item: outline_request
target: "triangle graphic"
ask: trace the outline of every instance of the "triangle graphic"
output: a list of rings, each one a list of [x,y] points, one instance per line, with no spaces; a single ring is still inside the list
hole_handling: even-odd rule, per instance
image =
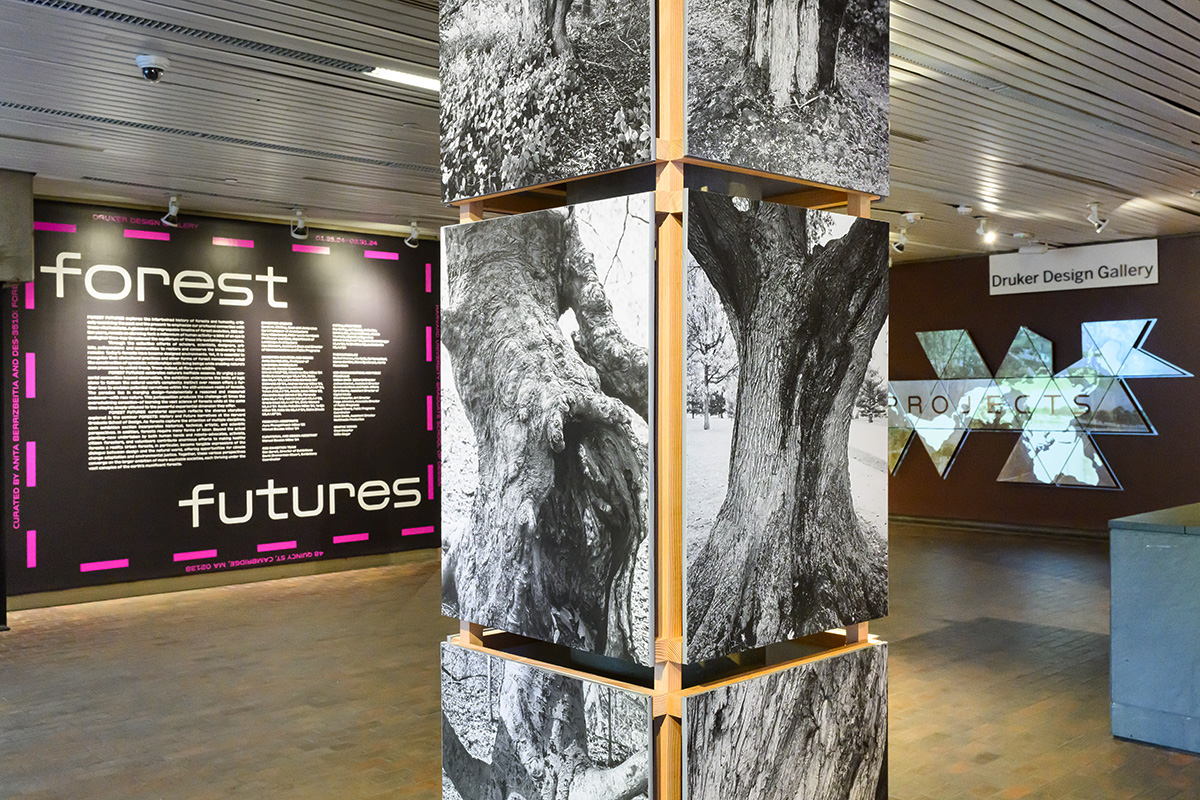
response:
[[[911,427],[906,429],[894,428],[888,428],[888,463],[889,473],[894,475],[909,449],[914,433]]]
[[[1098,376],[1111,377],[1116,375],[1116,369],[1110,365],[1104,357],[1101,349],[1094,340],[1089,330],[1089,326],[1085,323],[1081,328],[1082,359],[1078,363],[1084,365],[1088,368],[1093,369]]]
[[[943,378],[947,364],[953,355],[961,339],[967,332],[962,329],[920,332],[916,334],[924,351],[938,378]]]
[[[1022,327],[1041,359],[1046,375],[1052,375],[1053,371],[1053,343],[1048,339],[1038,334],[1027,328]]]
[[[1066,486],[1115,489],[1121,488],[1110,468],[1090,437],[1085,435],[1080,438],[1068,459],[1064,464],[1055,482],[1056,486]]]
[[[990,379],[992,376],[969,333],[964,331],[954,352],[947,362],[940,377],[947,380],[976,379]]]
[[[1185,377],[1192,377],[1191,373],[1185,371],[1162,359],[1138,348],[1131,351],[1118,371],[1119,376],[1123,378]]]
[[[1088,430],[1096,411],[1117,379],[1110,377],[1093,376],[1083,377],[1057,378],[1061,385],[1063,381],[1067,381],[1071,384],[1074,394],[1072,401],[1075,408],[1076,417],[1081,427]]]
[[[939,475],[944,479],[952,464],[954,459],[958,453],[967,434],[966,429],[936,429],[924,430],[918,429],[917,434],[930,457]]]
[[[998,482],[1005,482],[1050,485],[1053,480],[1038,458],[1036,448],[1027,433],[1022,433],[997,479]]]
[[[1036,431],[1063,431],[1075,429],[1082,431],[1077,421],[1076,413],[1084,409],[1074,402],[1077,396],[1072,379],[1054,379],[1049,382],[1032,415],[1025,425],[1025,430]]]
[[[1140,405],[1122,380],[1116,379],[1098,405],[1087,426],[1088,431],[1093,434],[1130,434],[1155,435],[1155,431]]]
[[[890,383],[889,386],[889,397],[887,409],[888,428],[912,431],[912,424],[907,415],[900,406],[900,402]]]
[[[1119,374],[1120,369],[1131,352],[1149,332],[1157,320],[1151,319],[1128,319],[1083,323],[1082,329],[1090,335],[1096,349],[1102,356],[1114,375]]]
[[[1006,399],[1004,391],[997,385],[996,381],[991,381],[977,403],[970,425],[971,430],[984,430],[993,431],[1013,429],[1017,424],[1016,415]]]
[[[1014,378],[1051,377],[1052,371],[1047,365],[1045,350],[1052,347],[1048,341],[1022,326],[1015,337],[1001,365],[996,374],[996,378]]]

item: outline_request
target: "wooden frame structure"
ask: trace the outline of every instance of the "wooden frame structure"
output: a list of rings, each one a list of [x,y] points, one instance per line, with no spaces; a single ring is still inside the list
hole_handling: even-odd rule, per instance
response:
[[[655,592],[653,614],[655,629],[655,663],[651,685],[606,677],[511,652],[514,647],[528,648],[533,640],[463,621],[455,641],[462,647],[651,696],[654,721],[652,785],[654,800],[680,800],[683,791],[682,710],[684,698],[735,683],[880,644],[865,622],[797,639],[818,653],[788,657],[777,645],[732,658],[742,666],[735,674],[685,684],[683,653],[683,431],[685,406],[683,329],[685,176],[690,168],[739,175],[770,187],[787,186],[785,191],[762,192],[762,200],[814,209],[844,208],[849,215],[869,219],[874,195],[686,156],[685,142],[685,0],[657,0],[656,70],[657,131],[654,162],[587,176],[588,181],[651,168],[654,172],[656,242],[655,409]],[[455,202],[461,223],[480,221],[487,214],[516,214],[568,205],[569,188],[578,180],[565,180]]]

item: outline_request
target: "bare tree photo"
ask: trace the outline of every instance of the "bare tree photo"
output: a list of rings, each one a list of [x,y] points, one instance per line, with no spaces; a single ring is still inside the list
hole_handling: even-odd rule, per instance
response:
[[[577,800],[649,800],[651,709],[648,696],[444,643],[442,649],[443,800]]]
[[[879,617],[887,614],[886,425],[882,420],[861,436],[851,428],[854,407],[873,357],[881,368],[877,351],[887,313],[887,227],[886,223],[703,192],[688,192],[686,224],[688,249],[722,304],[737,350],[737,393],[732,424],[705,430],[690,423],[685,437],[685,600],[687,661],[694,662]],[[873,481],[855,450],[879,452],[866,466],[879,474]],[[688,314],[697,302],[688,296]]]
[[[757,800],[793,800],[797,798],[828,800],[887,800],[887,653],[885,644],[881,644],[758,677],[685,698],[684,705],[685,800],[726,800],[730,798],[753,798]]]
[[[650,161],[653,141],[651,94],[651,4],[646,0],[631,3],[614,0],[443,0],[440,11],[441,161],[446,202],[577,177]]]
[[[688,0],[687,33],[687,147],[689,154],[710,160],[881,195],[889,194],[888,113],[889,18],[887,1],[881,0]]]
[[[443,464],[443,610],[446,615],[579,649],[649,665],[653,663],[650,603],[651,571],[649,499],[650,342],[652,321],[653,195],[642,194],[444,228],[442,343],[451,368],[442,370]]]
[[[686,259],[686,274],[688,297],[685,338],[689,389],[699,396],[704,430],[709,430],[711,426],[710,417],[713,410],[713,390],[726,384],[737,373],[737,358],[732,334],[720,299],[690,254]]]

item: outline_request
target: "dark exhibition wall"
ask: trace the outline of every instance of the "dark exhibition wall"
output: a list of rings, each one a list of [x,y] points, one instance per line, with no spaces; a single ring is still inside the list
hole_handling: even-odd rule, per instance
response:
[[[35,210],[35,282],[6,290],[11,401],[4,404],[10,451],[6,553],[11,595],[435,546],[438,540],[436,398],[438,255],[435,242],[408,249],[400,239],[313,229],[305,240],[292,239],[287,226],[199,217],[180,217],[178,227],[164,226],[153,213],[40,201]]]
[[[889,510],[893,515],[1016,526],[1104,531],[1112,518],[1195,502],[1200,491],[1193,463],[1200,444],[1191,406],[1197,390],[1194,376],[1160,380],[1131,377],[1125,383],[1155,434],[1095,436],[1093,442],[1119,486],[1105,489],[999,482],[1021,434],[1015,431],[974,431],[968,434],[943,479],[918,439],[914,438],[889,483]],[[1022,325],[1053,345],[1052,372],[1059,373],[1081,360],[1083,324],[1111,320],[1157,320],[1141,344],[1145,351],[1193,375],[1200,367],[1200,340],[1195,336],[1194,309],[1200,306],[1200,287],[1194,278],[1200,266],[1200,236],[1160,239],[1158,284],[990,296],[988,257],[974,257],[901,265],[891,269],[890,381],[926,381],[936,377],[917,332],[966,329],[992,375],[1000,368]]]

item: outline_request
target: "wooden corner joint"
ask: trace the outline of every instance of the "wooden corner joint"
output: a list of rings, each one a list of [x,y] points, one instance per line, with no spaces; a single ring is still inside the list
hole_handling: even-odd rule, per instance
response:
[[[675,138],[663,138],[659,137],[655,139],[655,160],[660,162],[665,161],[678,161],[683,159],[685,154],[683,140]]]
[[[655,640],[655,662],[670,662],[676,664],[681,664],[683,660],[682,636],[676,637],[660,637]]]
[[[847,645],[859,644],[868,641],[869,635],[867,622],[852,624],[845,626],[846,642]]]
[[[669,716],[678,719],[682,718],[682,701],[679,694],[672,692],[668,693],[656,694],[652,696],[652,714],[654,718],[666,717]]]
[[[463,645],[470,645],[481,646],[483,643],[483,638],[485,627],[481,624],[472,623],[465,621],[460,621],[459,643]]]

